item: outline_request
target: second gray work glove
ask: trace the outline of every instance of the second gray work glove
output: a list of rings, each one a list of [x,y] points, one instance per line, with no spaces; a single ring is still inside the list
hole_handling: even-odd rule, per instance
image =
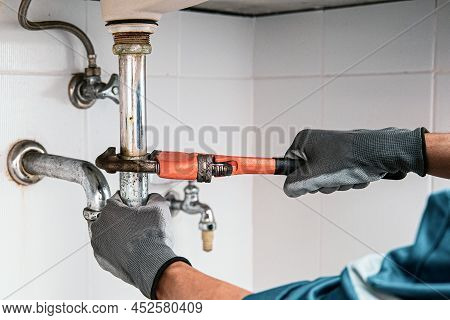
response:
[[[333,131],[305,129],[298,133],[293,143],[287,152],[285,158],[301,160],[299,168],[288,176],[284,185],[284,191],[290,197],[296,197],[309,193],[321,192],[327,194],[336,191],[345,191],[353,188],[358,189],[364,188],[370,183],[383,178],[388,179],[403,179],[408,172],[414,172],[421,176],[426,175],[426,163],[425,158],[424,135],[427,129],[421,128],[411,130],[392,128],[387,129],[375,130]]]
[[[123,203],[118,192],[108,200],[107,204],[96,221],[90,224],[91,242],[95,257],[102,268],[115,276],[136,287],[148,298],[156,299],[156,287],[163,272],[172,262],[181,261],[190,264],[185,258],[179,257],[172,250],[171,216],[169,207],[165,199],[160,194],[151,194],[145,207],[131,208]]]

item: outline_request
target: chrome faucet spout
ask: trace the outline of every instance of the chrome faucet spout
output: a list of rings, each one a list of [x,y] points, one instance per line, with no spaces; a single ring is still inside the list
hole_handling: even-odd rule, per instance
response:
[[[200,202],[199,197],[199,189],[193,182],[189,182],[187,186],[184,189],[184,199],[180,200],[175,192],[168,192],[165,197],[169,203],[172,214],[175,215],[179,210],[189,214],[200,214],[199,228],[202,233],[203,246],[203,250],[207,252],[211,251],[213,242],[214,232],[217,227],[213,211],[208,204]]]

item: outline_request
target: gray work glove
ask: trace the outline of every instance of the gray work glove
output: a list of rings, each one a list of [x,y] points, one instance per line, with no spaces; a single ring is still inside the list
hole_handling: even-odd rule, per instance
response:
[[[426,174],[424,135],[427,129],[421,128],[411,131],[411,130],[392,128],[374,130],[333,131],[305,129],[298,133],[293,143],[285,155],[286,158],[301,160],[299,168],[288,176],[284,185],[284,192],[290,197],[296,197],[309,193],[321,192],[327,194],[336,191],[345,191],[351,189],[361,189],[367,186],[371,182],[384,178],[398,180],[404,178],[408,172],[414,172],[421,176]]]
[[[115,276],[136,287],[148,298],[156,299],[156,290],[157,284],[164,270],[173,262],[180,261],[190,264],[185,258],[179,257],[172,250],[171,214],[166,200],[160,194],[150,194],[147,205],[137,208],[130,208],[122,202],[118,192],[108,200],[98,219],[90,224],[91,242],[95,257],[102,268]]]

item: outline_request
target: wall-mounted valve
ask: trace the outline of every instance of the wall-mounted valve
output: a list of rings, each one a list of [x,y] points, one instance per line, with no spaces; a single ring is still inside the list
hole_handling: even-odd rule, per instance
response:
[[[175,215],[180,211],[190,214],[200,214],[199,228],[202,234],[203,250],[207,252],[212,251],[213,245],[214,232],[216,229],[216,223],[213,212],[208,205],[199,201],[199,189],[191,180],[184,189],[184,199],[180,199],[178,195],[175,191],[170,191],[165,195],[165,199],[170,203],[170,208],[173,215]]]
[[[36,31],[50,29],[59,29],[70,33],[77,37],[83,44],[86,50],[88,65],[84,73],[78,73],[74,74],[70,81],[68,90],[71,103],[76,107],[82,109],[86,109],[92,106],[97,99],[103,99],[108,98],[112,100],[117,104],[119,103],[119,83],[117,74],[112,74],[108,83],[103,83],[101,79],[101,70],[96,63],[96,54],[92,43],[86,34],[79,28],[72,24],[62,21],[32,21],[28,20],[27,16],[31,0],[22,0],[18,12],[18,19],[21,26],[27,30]]]
[[[68,92],[71,103],[76,107],[80,109],[86,109],[91,107],[95,103],[97,99],[110,99],[117,104],[119,103],[119,79],[117,74],[112,74],[108,83],[103,83],[101,79],[101,69],[97,67],[86,68],[84,73],[75,73],[69,83]]]

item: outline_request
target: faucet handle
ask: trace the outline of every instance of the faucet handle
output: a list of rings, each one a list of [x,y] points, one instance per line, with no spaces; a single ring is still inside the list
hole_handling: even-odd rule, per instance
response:
[[[119,78],[117,74],[112,74],[108,83],[104,84],[102,82],[102,87],[97,91],[96,98],[103,99],[108,98],[110,99],[117,104],[119,104]]]
[[[164,199],[168,202],[172,218],[173,218],[178,215],[181,209],[181,205],[182,201],[180,196],[179,193],[174,190],[170,190],[165,194]]]

